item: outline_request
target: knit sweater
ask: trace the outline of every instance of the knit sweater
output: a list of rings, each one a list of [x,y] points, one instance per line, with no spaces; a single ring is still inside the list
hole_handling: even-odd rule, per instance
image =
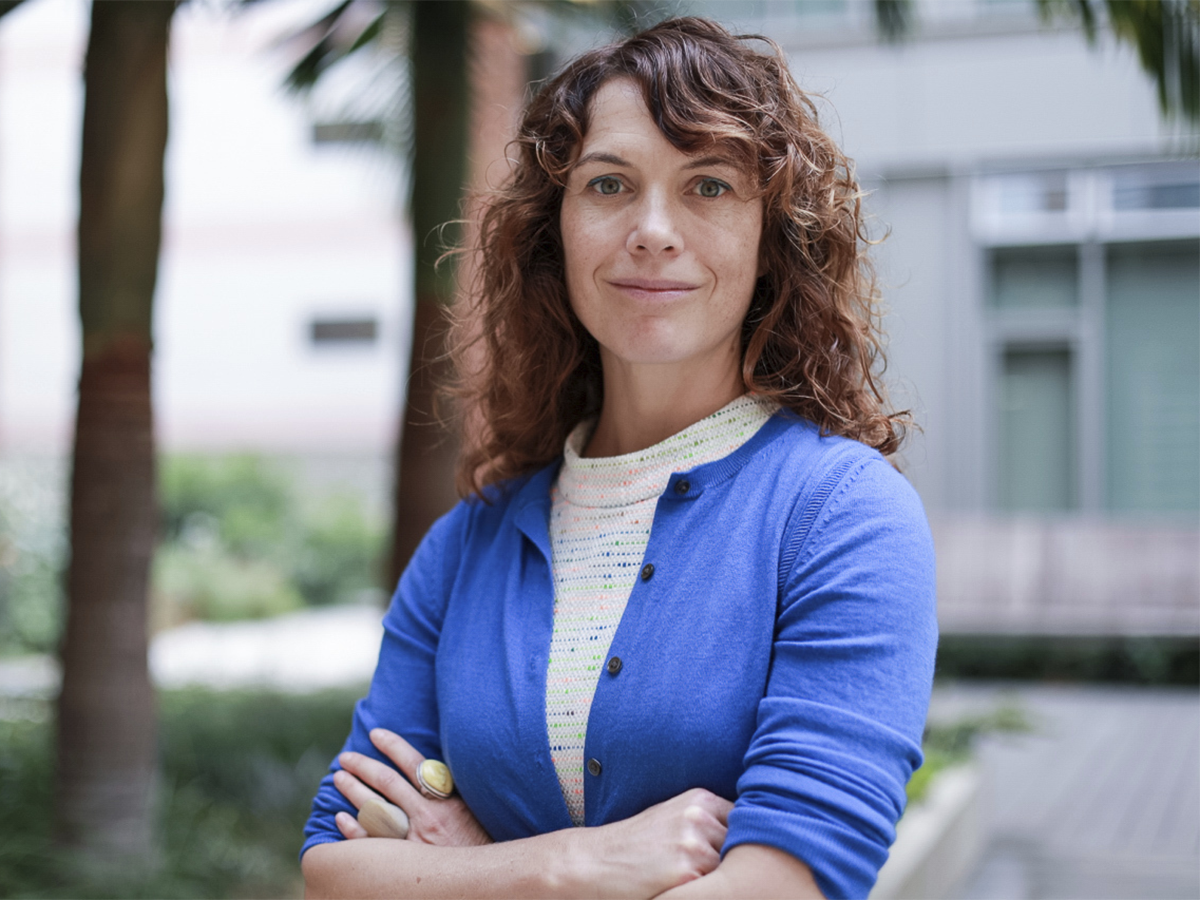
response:
[[[920,744],[931,683],[936,640],[932,543],[918,497],[905,480],[876,452],[857,442],[821,434],[817,427],[781,410],[736,451],[672,476],[657,502],[645,562],[654,572],[636,580],[609,653],[623,665],[602,670],[589,713],[586,737],[585,824],[592,827],[627,819],[690,788],[703,788],[734,801],[722,852],[746,843],[775,847],[807,863],[826,897],[866,897],[883,862],[905,800],[904,785],[921,759]],[[384,760],[368,735],[377,726],[402,734],[420,754],[447,762],[463,799],[493,840],[512,840],[572,827],[547,742],[545,691],[555,603],[549,527],[558,462],[486,492],[486,501],[464,500],[432,527],[406,569],[386,616],[379,661],[367,696],[357,704],[345,748]],[[342,839],[334,815],[356,810],[333,784],[336,757],[314,800],[304,847]]]
[[[582,422],[566,440],[563,464],[553,490],[550,529],[555,596],[553,633],[547,670],[546,715],[551,754],[572,822],[578,826],[584,823],[584,749],[589,711],[605,658],[642,565],[657,501],[673,473],[719,459],[736,450],[765,424],[779,406],[746,394],[666,440],[638,452],[610,457],[584,458],[581,454],[595,422]]]

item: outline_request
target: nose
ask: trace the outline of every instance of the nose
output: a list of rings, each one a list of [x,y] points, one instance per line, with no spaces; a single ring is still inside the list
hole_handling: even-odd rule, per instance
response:
[[[677,225],[675,212],[671,208],[668,199],[655,191],[647,191],[635,208],[636,219],[627,239],[627,249],[632,255],[671,253],[677,253],[683,249],[683,241]]]

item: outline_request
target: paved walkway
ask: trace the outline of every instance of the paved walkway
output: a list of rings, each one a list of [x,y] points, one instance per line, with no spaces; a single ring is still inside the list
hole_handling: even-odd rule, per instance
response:
[[[366,685],[374,670],[382,636],[382,611],[370,606],[341,606],[300,612],[265,620],[230,623],[193,622],[157,635],[151,643],[149,663],[152,677],[157,687],[174,688],[195,685],[215,688],[254,687],[303,692],[332,687]],[[60,677],[56,661],[43,655],[0,660],[0,699],[42,699],[54,696]]]
[[[932,715],[947,720],[1010,701],[1026,711],[1034,727],[1032,733],[993,735],[983,740],[977,752],[987,780],[991,841],[983,862],[961,891],[962,900],[1057,898],[1192,898],[1200,897],[1200,691],[1193,689],[1155,689],[1084,686],[1017,686],[974,685],[939,689]]]

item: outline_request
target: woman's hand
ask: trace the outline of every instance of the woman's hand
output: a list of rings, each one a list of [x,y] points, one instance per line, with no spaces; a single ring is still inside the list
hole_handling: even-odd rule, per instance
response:
[[[417,769],[425,758],[401,737],[384,729],[375,729],[370,733],[371,743],[399,767],[400,772],[377,760],[359,753],[347,752],[340,755],[339,760],[343,770],[334,774],[334,785],[359,810],[370,800],[384,799],[399,807],[409,818],[408,840],[435,845],[465,847],[491,843],[491,839],[459,796],[455,795],[447,799],[430,799],[417,789]],[[355,818],[344,812],[336,815],[336,823],[343,836],[349,839],[368,837],[367,831]]]
[[[692,789],[628,819],[599,827],[571,828],[494,845],[460,798],[430,800],[412,785],[423,757],[399,737],[383,730],[371,733],[372,743],[399,766],[403,776],[388,765],[360,754],[347,753],[338,758],[345,770],[335,774],[335,784],[357,808],[382,797],[402,808],[412,821],[408,840],[350,840],[313,846],[302,859],[307,888],[311,897],[384,896],[456,897],[469,896],[647,899],[716,870],[732,803],[703,789]],[[338,828],[347,839],[369,836],[350,814],[338,814]],[[426,844],[439,844],[446,848],[431,852]]]
[[[727,830],[727,818],[733,803],[706,790],[692,789],[654,806],[631,818],[595,828],[575,829],[572,837],[580,842],[577,859],[586,860],[590,870],[580,875],[596,897],[649,897],[706,875],[716,869]]]
[[[691,789],[625,820],[593,828],[573,828],[545,836],[556,848],[551,853],[570,870],[553,894],[622,898],[650,897],[713,872],[719,863],[731,802],[703,789]],[[338,757],[343,770],[334,774],[336,788],[359,810],[369,801],[382,799],[401,808],[411,820],[407,841],[460,848],[492,843],[490,838],[458,795],[445,800],[426,798],[417,787],[416,771],[424,758],[399,735],[377,728],[369,734],[373,744],[398,767],[399,771],[364,754],[348,752]],[[343,836],[350,840],[369,836],[365,828],[350,814],[340,812],[335,819]]]

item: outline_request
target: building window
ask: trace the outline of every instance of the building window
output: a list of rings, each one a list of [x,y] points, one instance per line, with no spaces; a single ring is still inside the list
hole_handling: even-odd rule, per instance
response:
[[[312,124],[312,142],[317,145],[358,144],[382,145],[385,139],[386,131],[384,123],[379,120],[367,120],[363,121],[343,121],[321,122]]]
[[[990,296],[992,306],[1001,309],[1039,309],[1072,307],[1078,304],[1077,278],[1078,274],[1077,250],[1074,246],[1062,247],[1044,247],[1003,248],[994,252],[992,290]]]
[[[993,505],[1006,511],[1045,513],[1078,510],[1167,513],[1200,511],[1200,175],[1194,167],[1164,166],[995,176],[976,185],[972,214],[975,233],[986,248],[985,333],[989,342]]]
[[[1200,181],[1185,171],[1168,170],[1160,174],[1136,170],[1117,174],[1113,181],[1112,192],[1112,207],[1117,211],[1182,209],[1195,209],[1200,207]]]
[[[1077,246],[1001,247],[992,252],[989,298],[997,351],[995,392],[999,410],[996,417],[997,505],[1003,510],[1018,512],[1055,512],[1076,509],[1079,499],[1076,453],[1074,348],[1079,297],[1079,254]]]
[[[1107,507],[1119,511],[1200,510],[1200,247],[1194,242],[1115,245],[1107,248],[1105,323],[1106,343]]]
[[[1000,427],[1000,507],[1009,511],[1055,512],[1076,508],[1072,370],[1070,349],[1061,348],[1006,348],[1003,355],[1000,385],[1001,404]]]
[[[351,317],[339,318],[330,317],[326,318],[315,318],[310,322],[309,333],[310,344],[315,348],[326,348],[341,347],[360,348],[373,347],[377,341],[379,329],[378,320],[374,317]]]

